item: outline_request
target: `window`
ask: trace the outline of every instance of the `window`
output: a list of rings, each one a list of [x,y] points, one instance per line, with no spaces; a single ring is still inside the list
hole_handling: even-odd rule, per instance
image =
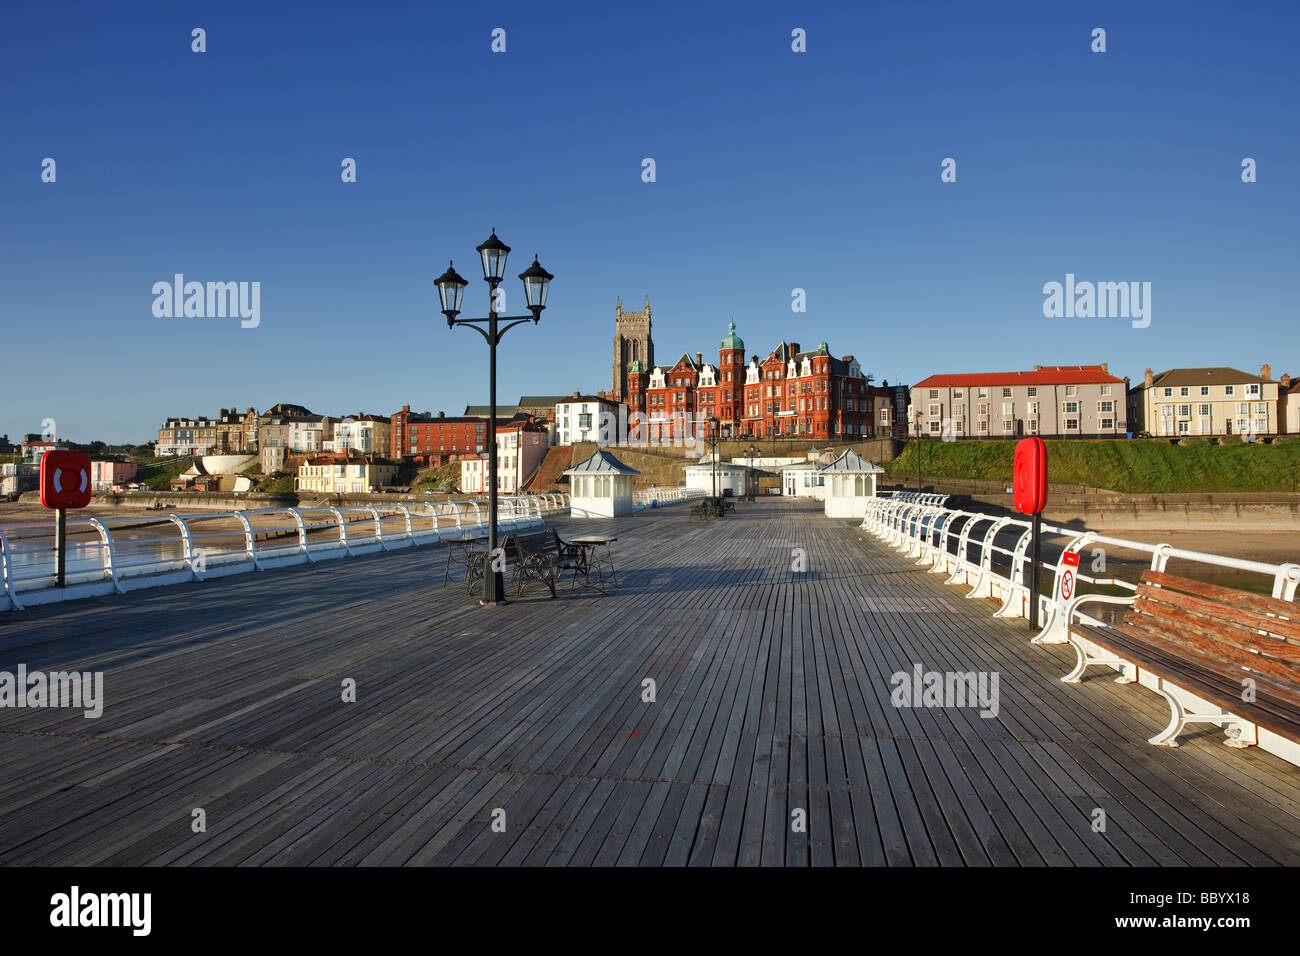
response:
[[[1032,434],[1036,434],[1038,430],[1038,422],[1035,418],[1028,421],[1028,431]]]
[[[1079,402],[1062,402],[1062,411],[1067,414],[1077,414],[1079,410]]]
[[[1036,397],[1037,393],[1036,387],[1029,387],[1027,390],[1028,397]]]
[[[1065,393],[1066,397],[1072,397],[1076,395],[1077,390],[1076,386],[1071,385],[1067,385],[1065,388]]]
[[[1102,384],[1100,387],[1100,394],[1103,396],[1109,396],[1111,393],[1111,386],[1108,384]]]
[[[1002,398],[1008,398],[1012,397],[1012,388],[1008,387],[1002,387]]]
[[[1003,432],[1012,432],[1014,427],[1014,420],[1009,418],[1002,421],[1002,428]]]
[[[1186,421],[1180,421],[1179,424],[1178,431],[1180,435],[1186,435],[1190,434],[1190,422]]]
[[[954,405],[954,415],[959,418],[965,417],[965,402],[959,402]]]
[[[1225,396],[1233,396],[1235,393],[1235,386],[1231,385],[1226,385],[1224,389]]]
[[[1028,414],[1037,416],[1039,413],[1039,402],[1030,402],[1027,406]]]
[[[964,397],[964,389],[953,389],[953,398],[960,398]]]
[[[941,407],[940,403],[935,403],[933,402],[929,404],[928,410],[929,416],[939,416]]]
[[[1190,417],[1190,404],[1180,404],[1178,407],[1178,417],[1182,418],[1186,418]]]
[[[1160,413],[1162,418],[1172,418],[1173,414],[1173,406],[1166,404],[1160,406]]]
[[[1237,403],[1236,408],[1237,414],[1241,416],[1249,415],[1250,411],[1250,403],[1246,402]]]
[[[1209,386],[1200,386],[1200,396],[1205,397],[1209,396],[1210,392]]]
[[[1266,415],[1267,411],[1267,403],[1261,402],[1257,402],[1254,406],[1254,410],[1257,415]]]
[[[936,420],[931,420],[929,423],[929,431],[932,433],[937,433],[940,431],[941,423]]]
[[[1247,384],[1247,394],[1253,396],[1257,396],[1261,394],[1260,388],[1260,384]]]
[[[1078,430],[1079,426],[1079,420],[1076,418],[1067,418],[1065,421],[1065,430]]]
[[[1114,401],[1098,401],[1098,413],[1113,413],[1114,409]]]
[[[1172,387],[1164,387],[1163,390],[1163,397],[1172,397]]]
[[[1198,405],[1198,414],[1203,417],[1212,415],[1212,405],[1209,403],[1202,403]]]
[[[982,387],[977,390],[977,398],[988,398],[988,389]]]
[[[989,407],[988,403],[979,403],[978,408],[978,416],[987,416]]]
[[[1014,402],[1004,402],[1002,405],[1002,414],[1005,416],[1010,416],[1014,414]]]
[[[1100,428],[1104,430],[1113,430],[1114,426],[1114,418],[1102,418],[1100,424]]]
[[[981,420],[978,424],[978,432],[988,432],[988,421]]]
[[[938,389],[929,389],[929,399],[938,399]]]

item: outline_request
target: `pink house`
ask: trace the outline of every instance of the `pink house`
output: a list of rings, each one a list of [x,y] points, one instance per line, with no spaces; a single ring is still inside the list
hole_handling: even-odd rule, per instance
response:
[[[496,432],[498,463],[498,494],[519,494],[545,458],[549,447],[549,429],[532,418],[499,426]],[[469,494],[486,493],[488,464],[485,452],[478,458],[461,458],[461,492]]]
[[[137,467],[134,463],[107,461],[91,461],[91,481],[93,490],[110,490],[112,486],[125,483],[133,479],[137,472]]]

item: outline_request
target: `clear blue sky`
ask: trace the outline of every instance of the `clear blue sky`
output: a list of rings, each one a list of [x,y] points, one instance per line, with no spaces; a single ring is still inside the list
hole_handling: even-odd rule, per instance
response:
[[[542,323],[510,332],[500,354],[500,398],[609,387],[615,297],[634,307],[651,295],[657,358],[715,350],[733,315],[750,353],[765,355],[784,338],[854,354],[877,380],[914,382],[931,373],[1107,362],[1115,373],[1139,378],[1144,368],[1220,364],[1300,372],[1295,291],[1298,269],[1297,3],[1032,3],[754,4],[341,4],[7,3],[0,46],[5,91],[0,107],[0,430],[15,438],[51,417],[69,440],[147,441],[165,417],[295,401],[321,413],[390,413],[404,404],[454,413],[486,399],[487,348],[472,330],[447,331],[432,282],[451,258],[468,279],[467,314],[486,312],[486,288],[473,249],[493,227],[513,247],[507,305],[520,312],[519,273],[536,253],[556,278]],[[1152,325],[1138,330],[1122,319],[1044,319],[1042,286],[1070,272],[1085,280],[1152,282]],[[261,282],[261,326],[244,330],[235,319],[154,318],[151,286],[179,272],[191,280]],[[342,158],[357,159],[358,183],[340,182]],[[942,158],[957,159],[957,183],[940,183]],[[191,28],[207,29],[207,53],[191,53]],[[1092,28],[1107,29],[1107,53],[1090,52]],[[1259,182],[1242,184],[1240,162],[1255,158]],[[807,290],[807,313],[791,313],[792,288]],[[43,158],[57,160],[57,183],[40,182]],[[642,158],[656,159],[657,183],[641,182]],[[790,51],[793,28],[807,30],[807,53]],[[489,51],[494,27],[506,29],[506,53]]]

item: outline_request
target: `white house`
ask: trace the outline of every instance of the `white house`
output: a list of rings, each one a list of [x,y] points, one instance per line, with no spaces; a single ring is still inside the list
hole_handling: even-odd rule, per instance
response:
[[[782,492],[784,496],[821,498],[825,485],[825,478],[818,473],[822,465],[815,461],[800,461],[780,467]]]
[[[850,448],[829,464],[820,469],[819,476],[825,479],[825,513],[830,518],[864,518],[868,500],[876,495],[876,475],[883,473],[883,469],[864,459]]]
[[[549,432],[546,426],[531,419],[514,422],[498,427],[496,433],[498,464],[498,492],[504,494],[519,494],[538,469],[549,448]],[[482,451],[477,458],[461,458],[461,491],[465,493],[488,493],[488,463],[486,453]]]
[[[564,472],[570,478],[571,516],[577,518],[608,518],[631,514],[633,510],[633,487],[635,477],[641,473],[621,463],[609,452],[599,451],[590,458]]]
[[[559,445],[570,445],[582,442],[597,442],[602,445],[620,443],[620,428],[627,419],[627,405],[601,395],[591,396],[575,392],[572,396],[556,404],[554,408],[555,424],[555,443]]]
[[[698,462],[685,465],[685,488],[703,490],[709,497],[715,495],[740,497],[745,495],[748,476],[751,470],[748,465],[719,461],[716,466],[716,486],[714,460],[711,455],[702,457]]]

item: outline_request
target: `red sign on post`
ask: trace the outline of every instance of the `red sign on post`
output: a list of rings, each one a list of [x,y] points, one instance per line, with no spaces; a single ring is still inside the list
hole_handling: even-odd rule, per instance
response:
[[[1060,595],[1063,600],[1068,600],[1073,596],[1076,584],[1075,576],[1079,563],[1079,553],[1067,551],[1062,554],[1062,562],[1065,566],[1062,570],[1060,581]]]
[[[1013,506],[1017,512],[1033,515],[1041,513],[1046,503],[1047,493],[1047,459],[1045,445],[1041,438],[1032,437],[1023,439],[1017,443],[1014,455],[1013,494]]]
[[[89,456],[83,452],[66,450],[50,450],[42,456],[40,464],[40,495],[42,505],[50,509],[84,508],[90,503],[92,494],[91,475],[91,462]]]

